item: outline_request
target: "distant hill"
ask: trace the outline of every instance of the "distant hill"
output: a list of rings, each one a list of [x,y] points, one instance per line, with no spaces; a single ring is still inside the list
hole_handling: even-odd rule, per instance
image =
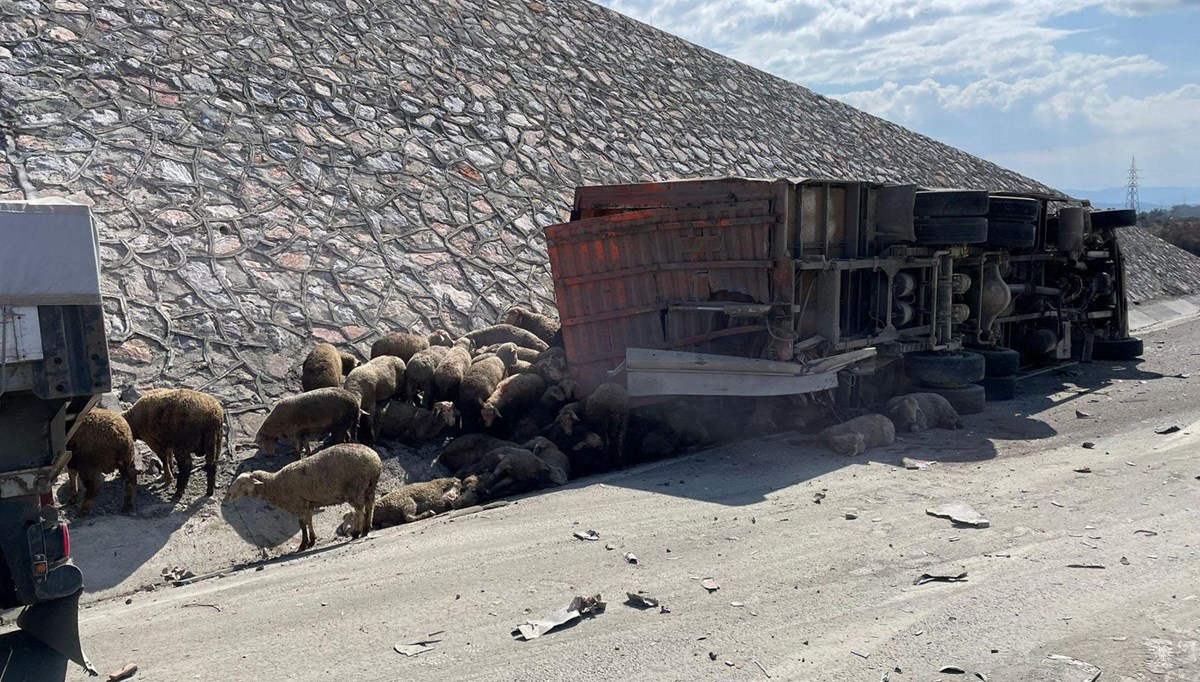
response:
[[[1142,212],[1156,209],[1168,209],[1176,205],[1200,202],[1200,187],[1140,187],[1139,192],[1139,207]],[[1062,189],[1063,192],[1080,199],[1089,199],[1094,207],[1101,208],[1124,208],[1126,204],[1127,187],[1114,187],[1094,190],[1076,189]]]

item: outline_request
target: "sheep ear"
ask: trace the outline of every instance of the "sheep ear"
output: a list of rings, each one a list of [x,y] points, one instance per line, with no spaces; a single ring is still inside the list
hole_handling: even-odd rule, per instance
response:
[[[569,416],[572,421],[579,422],[580,418],[578,414],[574,412],[569,412]]]
[[[498,408],[493,408],[493,412],[495,416],[496,417],[500,418],[504,418],[501,412]]]

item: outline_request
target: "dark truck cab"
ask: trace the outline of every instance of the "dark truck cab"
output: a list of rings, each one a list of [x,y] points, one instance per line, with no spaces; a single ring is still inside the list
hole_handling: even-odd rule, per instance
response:
[[[964,414],[983,410],[984,399],[1011,399],[1017,380],[1036,369],[1079,358],[1129,359],[1141,354],[1141,341],[1127,336],[1124,265],[1114,229],[1135,224],[1130,211],[1094,211],[1067,196],[974,190],[942,190],[850,180],[713,178],[577,188],[570,221],[545,228],[564,343],[574,377],[586,391],[607,380],[625,384],[631,396],[647,402],[680,395],[781,396],[833,390],[838,402],[868,408],[907,382],[944,395]]]
[[[73,660],[95,675],[78,639],[78,601],[83,588],[83,574],[71,561],[69,531],[54,503],[52,487],[70,458],[67,445],[79,422],[110,388],[108,352],[100,297],[98,243],[88,207],[57,199],[23,202],[0,202],[0,610],[23,609],[16,620],[22,636],[0,640],[0,647],[9,647],[8,670],[19,677],[22,667],[54,675],[55,661]],[[38,651],[43,644],[53,651]]]

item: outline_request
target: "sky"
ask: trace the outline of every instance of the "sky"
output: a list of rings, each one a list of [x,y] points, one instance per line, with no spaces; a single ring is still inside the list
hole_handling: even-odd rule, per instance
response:
[[[1125,186],[1131,157],[1136,156],[1142,186],[1200,187],[1200,0],[599,0],[603,5],[728,56],[990,160],[1061,189],[1096,189]]]

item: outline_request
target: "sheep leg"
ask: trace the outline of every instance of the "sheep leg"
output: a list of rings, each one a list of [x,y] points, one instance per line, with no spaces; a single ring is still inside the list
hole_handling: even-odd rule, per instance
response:
[[[176,488],[173,497],[177,500],[181,498],[186,490],[188,484],[192,473],[193,463],[192,453],[188,452],[176,453],[175,462],[177,470],[176,473]]]
[[[80,507],[79,516],[86,516],[90,513],[103,482],[103,476],[98,473],[90,473],[85,476],[83,481],[85,490],[83,500]]]
[[[203,454],[205,458],[206,486],[206,496],[210,497],[214,494],[215,488],[215,481],[217,469],[217,463],[220,457],[220,453],[222,442],[222,433],[218,429],[211,437],[205,452],[196,454]]]
[[[175,480],[174,465],[174,453],[168,449],[159,450],[155,449],[155,453],[162,463],[163,472],[160,481],[165,488],[169,488]]]
[[[302,458],[308,453],[307,450],[308,444],[307,439],[304,440],[302,452],[302,444],[298,433],[290,433],[288,436],[289,443],[298,458]]]
[[[137,476],[137,472],[131,460],[130,463],[124,466],[121,471],[121,476],[124,483],[124,495],[122,513],[130,513],[133,509],[136,490]]]
[[[374,510],[378,483],[378,479],[370,481],[365,491],[362,517],[361,536],[366,537],[373,525],[374,519]]]
[[[73,504],[77,501],[79,493],[79,474],[77,470],[69,469],[68,471],[70,496],[68,499],[68,504]]]
[[[315,544],[315,539],[314,534],[310,534],[311,520],[311,510],[306,514],[298,517],[298,521],[300,526],[302,537],[301,543],[296,551],[301,552],[311,547]]]

